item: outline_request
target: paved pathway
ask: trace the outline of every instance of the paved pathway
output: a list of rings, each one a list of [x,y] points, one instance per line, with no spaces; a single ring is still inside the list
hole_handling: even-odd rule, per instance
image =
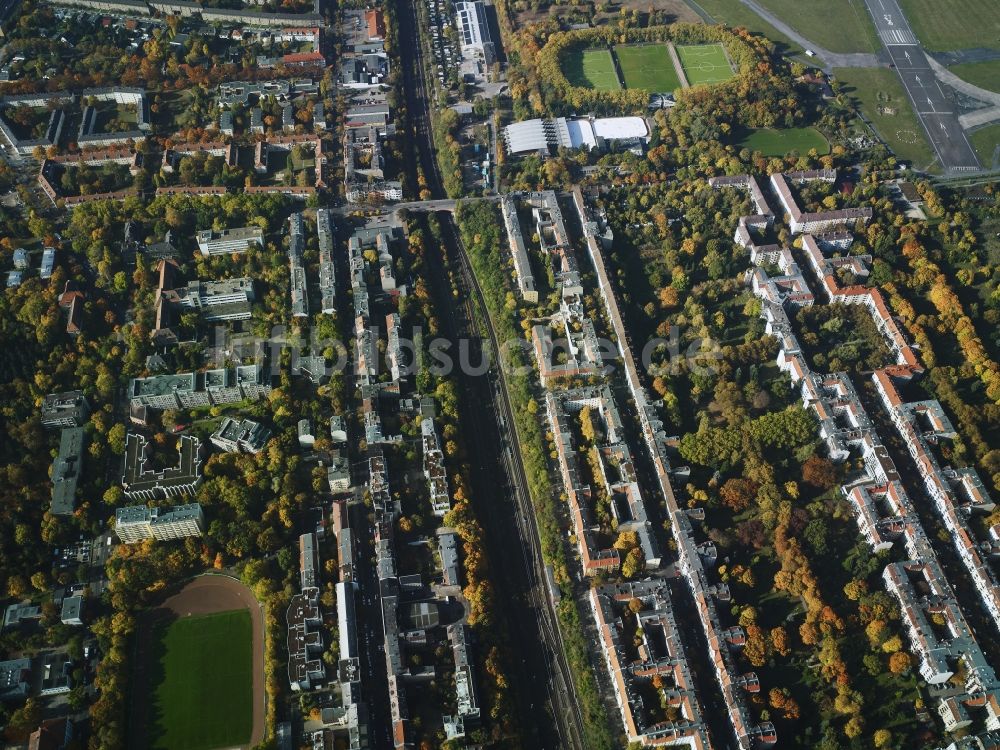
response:
[[[927,53],[943,64],[948,66],[965,63],[976,63],[1000,60],[1000,49],[982,48],[976,48],[964,50],[956,50],[945,52]]]
[[[754,0],[740,0],[744,4],[785,35],[804,48],[813,51],[825,64],[824,68],[828,73],[830,69],[837,67],[876,67],[880,65],[879,55],[869,53],[836,53],[828,50],[816,44],[803,36],[777,16],[773,14]]]
[[[936,77],[941,81],[955,89],[969,96],[984,102],[995,105],[1000,105],[1000,93],[981,88],[960,78],[934,59],[928,56],[928,62]]]
[[[968,129],[973,128],[993,122],[1000,119],[1000,106],[993,106],[977,110],[960,116],[959,121],[963,128]]]

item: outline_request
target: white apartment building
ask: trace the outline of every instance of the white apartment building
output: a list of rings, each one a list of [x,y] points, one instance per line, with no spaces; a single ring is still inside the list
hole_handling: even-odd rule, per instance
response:
[[[204,515],[200,504],[194,503],[165,509],[142,506],[119,508],[116,513],[116,521],[115,532],[122,543],[133,543],[147,539],[163,541],[193,536],[201,536],[204,529]]]

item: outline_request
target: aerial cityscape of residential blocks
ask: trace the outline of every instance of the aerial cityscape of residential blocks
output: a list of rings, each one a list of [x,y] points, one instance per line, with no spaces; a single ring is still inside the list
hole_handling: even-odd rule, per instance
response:
[[[670,1],[648,5],[568,2],[243,0],[0,0],[0,425],[0,646],[0,725],[5,747],[35,750],[451,750],[468,749],[987,750],[1000,748],[1000,96],[1000,9],[986,0]]]

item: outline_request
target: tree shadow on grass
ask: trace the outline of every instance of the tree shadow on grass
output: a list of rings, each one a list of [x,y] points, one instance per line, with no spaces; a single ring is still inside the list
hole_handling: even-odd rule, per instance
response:
[[[158,608],[142,614],[140,622],[134,633],[133,655],[134,661],[129,682],[128,698],[130,702],[127,720],[128,748],[154,748],[164,717],[162,709],[157,705],[156,692],[165,679],[165,662],[166,648],[164,636],[168,628],[177,618],[176,614],[165,608]]]

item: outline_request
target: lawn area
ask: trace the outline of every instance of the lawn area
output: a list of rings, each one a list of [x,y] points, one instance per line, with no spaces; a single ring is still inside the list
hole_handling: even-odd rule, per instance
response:
[[[877,36],[863,0],[759,0],[761,4],[810,41],[833,52],[872,52],[879,48]]]
[[[813,148],[821,155],[829,154],[830,146],[825,137],[813,127],[804,128],[772,129],[768,128],[751,130],[738,140],[738,145],[749,149],[754,152],[759,152],[768,157],[780,157],[793,150],[805,155]]]
[[[979,87],[996,92],[1000,92],[1000,60],[986,62],[958,64],[949,67],[950,71],[964,80]]]
[[[571,85],[600,90],[617,90],[621,87],[610,50],[604,49],[574,49],[567,54],[563,63],[563,71]]]
[[[720,44],[706,44],[702,45],[683,45],[675,47],[689,83],[692,85],[717,83],[725,81],[733,76],[733,71],[724,50]]]
[[[649,45],[631,45],[615,46],[614,52],[618,60],[626,88],[647,90],[651,92],[671,92],[680,87],[680,82],[667,48],[666,44],[651,44]]]
[[[779,50],[782,54],[802,54],[803,48],[772,26],[739,0],[696,0],[697,4],[712,17],[716,22],[725,23],[733,27],[742,26],[755,33],[760,34],[777,43]]]
[[[185,617],[158,627],[154,634],[153,674],[160,678],[152,700],[149,747],[158,750],[207,750],[244,744],[250,740],[252,721],[252,691],[251,618],[248,610],[237,610],[210,615]]]
[[[993,159],[996,148],[1000,143],[1000,123],[995,123],[983,127],[968,134],[969,140],[976,152],[983,166],[988,169],[993,168]]]
[[[946,51],[979,47],[1000,48],[1000,14],[996,0],[950,0],[945,5],[939,0],[900,0],[900,4],[914,32],[926,48],[932,51]]]
[[[843,86],[845,93],[857,102],[865,115],[874,125],[881,137],[901,160],[909,162],[918,169],[924,169],[936,158],[914,113],[904,90],[895,72],[886,68],[842,68],[833,70],[835,76]]]

